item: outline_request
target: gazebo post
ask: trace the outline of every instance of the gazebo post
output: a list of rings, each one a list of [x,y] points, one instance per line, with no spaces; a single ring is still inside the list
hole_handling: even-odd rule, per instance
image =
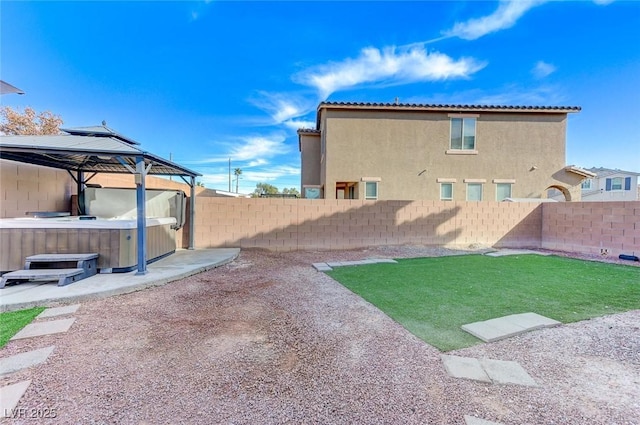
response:
[[[137,271],[136,275],[144,275],[147,273],[146,260],[147,248],[146,244],[147,240],[146,223],[146,174],[144,158],[143,156],[136,156],[136,173],[134,174],[136,187],[137,213]]]
[[[195,176],[190,176],[190,209],[189,222],[190,220],[189,227],[189,244],[188,249],[191,250],[195,249],[194,246],[195,234],[194,236],[195,222],[195,197],[196,199],[195,188],[196,184],[195,180]]]

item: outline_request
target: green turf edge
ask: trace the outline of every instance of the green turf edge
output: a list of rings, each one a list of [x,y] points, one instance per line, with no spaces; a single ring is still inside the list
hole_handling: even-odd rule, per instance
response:
[[[482,341],[461,330],[461,324],[528,311],[532,311],[563,322],[568,323],[640,308],[640,285],[633,284],[640,281],[640,269],[631,266],[612,264],[554,256],[489,257],[480,255],[467,255],[452,257],[429,257],[397,260],[399,265],[383,264],[337,268],[327,274],[347,288],[375,306],[419,338],[443,351],[458,349],[478,344]],[[491,273],[496,285],[502,284],[499,275],[507,265],[526,272],[517,280],[528,280],[527,284],[532,285],[531,276],[540,276],[544,279],[556,282],[545,290],[549,294],[544,304],[519,303],[514,307],[496,297],[481,302],[498,305],[498,309],[490,310],[486,317],[474,312],[470,317],[469,310],[478,310],[475,304],[464,303],[464,297],[456,300],[455,294],[440,306],[431,306],[432,310],[440,307],[445,314],[451,304],[456,305],[456,310],[466,309],[464,320],[453,320],[449,330],[437,323],[432,323],[424,317],[420,317],[398,306],[398,299],[409,304],[422,295],[414,291],[394,292],[383,287],[390,284],[405,285],[411,276],[403,275],[398,282],[396,277],[414,265],[419,273],[421,267],[429,266],[429,276],[438,272],[449,279],[456,280],[455,290],[467,291],[472,296],[478,281],[483,281],[478,275],[477,268],[470,272],[462,267],[465,263],[479,263]],[[594,294],[582,289],[595,285],[607,289],[619,285],[614,279],[617,274],[628,292],[616,301],[614,291]],[[562,292],[564,284],[575,285],[573,295],[580,298],[577,303]],[[506,282],[510,280],[514,272],[507,269]],[[453,288],[445,289],[443,296],[450,296]],[[532,297],[540,294],[528,294],[525,288],[517,288]],[[452,267],[453,261],[457,267]]]
[[[29,309],[6,312],[0,313],[0,348],[4,347],[13,336],[30,323],[32,322],[35,317],[45,310],[45,307],[35,307]]]

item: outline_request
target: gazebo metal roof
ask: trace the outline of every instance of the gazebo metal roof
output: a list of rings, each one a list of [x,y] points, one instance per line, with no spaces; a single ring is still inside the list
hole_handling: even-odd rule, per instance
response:
[[[187,176],[193,177],[202,175],[179,165],[145,151],[139,148],[139,143],[118,134],[105,126],[98,126],[69,129],[63,129],[68,134],[50,135],[18,136],[0,136],[0,158],[72,171],[116,173],[131,173],[136,165],[136,158],[142,156],[148,170],[147,175]]]

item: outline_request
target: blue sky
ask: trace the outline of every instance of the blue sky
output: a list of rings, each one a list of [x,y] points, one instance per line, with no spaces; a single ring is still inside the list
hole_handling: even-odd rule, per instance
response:
[[[2,95],[2,105],[48,110],[60,115],[68,127],[95,125],[106,119],[109,127],[142,143],[144,149],[202,173],[205,187],[228,190],[228,159],[244,172],[239,183],[240,192],[251,193],[258,182],[299,189],[300,161],[296,129],[313,126],[319,101],[393,102],[396,97],[403,103],[581,106],[583,111],[569,116],[566,163],[586,167],[600,166],[640,172],[640,1],[412,1],[408,2],[330,1],[208,1],[194,2],[142,1],[109,1],[35,2],[2,0],[1,6],[1,79],[24,90],[26,95]]]

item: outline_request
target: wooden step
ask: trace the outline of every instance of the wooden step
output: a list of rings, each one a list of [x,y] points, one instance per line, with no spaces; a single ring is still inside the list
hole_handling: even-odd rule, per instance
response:
[[[82,279],[86,277],[84,268],[70,268],[68,269],[41,269],[19,270],[3,274],[0,283],[0,288],[4,288],[9,281],[20,281],[25,280],[29,281],[33,280],[42,281],[58,280],[58,286],[64,286]]]

